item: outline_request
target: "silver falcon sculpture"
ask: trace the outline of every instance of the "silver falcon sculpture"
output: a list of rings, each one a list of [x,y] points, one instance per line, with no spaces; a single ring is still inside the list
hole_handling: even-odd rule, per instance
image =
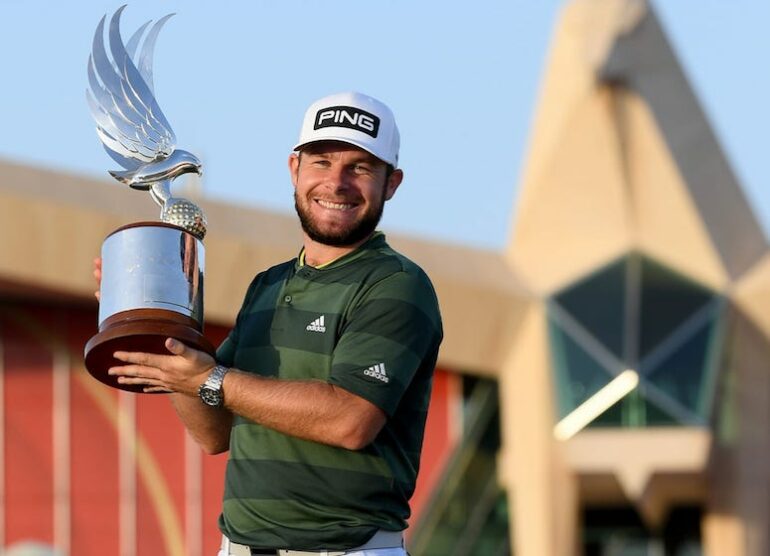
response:
[[[89,87],[86,94],[91,113],[97,125],[96,131],[106,151],[124,170],[108,172],[117,180],[137,190],[147,190],[161,208],[160,221],[180,226],[202,241],[206,231],[206,220],[201,208],[188,200],[172,196],[170,185],[173,179],[187,173],[203,174],[200,160],[190,152],[176,148],[176,136],[157,103],[154,93],[152,63],[154,47],[161,28],[173,14],[166,15],[149,28],[151,20],[141,26],[124,46],[120,32],[120,17],[126,5],[115,11],[109,22],[107,49],[104,40],[105,15],[99,23],[94,36],[92,51],[88,61],[88,77]]]

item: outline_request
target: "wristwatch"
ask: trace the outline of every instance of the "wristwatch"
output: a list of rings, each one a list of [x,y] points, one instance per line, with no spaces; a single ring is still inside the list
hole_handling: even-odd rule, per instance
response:
[[[221,407],[224,401],[223,388],[223,381],[226,374],[230,369],[222,365],[216,365],[212,370],[204,383],[199,387],[198,394],[203,403],[212,407]]]

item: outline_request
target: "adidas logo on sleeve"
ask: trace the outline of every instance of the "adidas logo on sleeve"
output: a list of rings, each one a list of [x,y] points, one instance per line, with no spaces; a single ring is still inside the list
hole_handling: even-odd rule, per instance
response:
[[[325,317],[326,316],[322,315],[307,325],[306,330],[309,331],[317,332],[321,333],[325,333],[326,329],[325,324]]]
[[[380,363],[375,365],[371,366],[364,370],[364,375],[372,377],[377,379],[385,383],[389,383],[389,377],[387,376],[384,363]]]

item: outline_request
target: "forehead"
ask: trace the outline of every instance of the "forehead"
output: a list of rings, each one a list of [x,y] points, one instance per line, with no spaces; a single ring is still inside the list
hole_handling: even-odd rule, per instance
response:
[[[353,145],[347,143],[335,141],[321,141],[305,145],[299,152],[305,155],[327,156],[342,155],[359,160],[366,160],[375,163],[386,164],[367,151]]]

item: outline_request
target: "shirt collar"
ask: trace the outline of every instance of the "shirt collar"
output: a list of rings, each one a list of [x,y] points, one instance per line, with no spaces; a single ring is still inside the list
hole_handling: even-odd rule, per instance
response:
[[[370,250],[378,248],[385,245],[385,234],[379,231],[375,231],[366,241],[354,250],[333,260],[316,267],[312,267],[308,266],[308,268],[314,268],[318,270],[323,270],[340,266],[358,258]],[[296,266],[298,268],[306,267],[305,258],[305,250],[303,246],[298,255]]]

